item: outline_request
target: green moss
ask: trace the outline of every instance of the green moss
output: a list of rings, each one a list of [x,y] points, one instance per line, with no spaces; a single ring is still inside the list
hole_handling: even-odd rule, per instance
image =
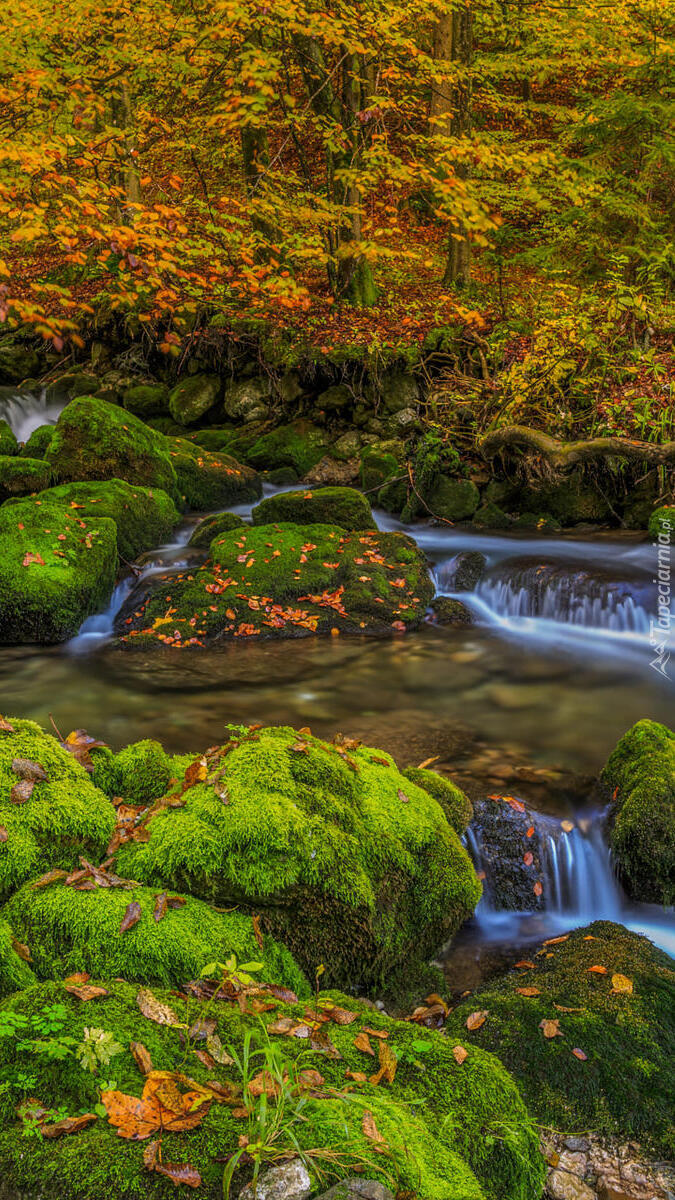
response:
[[[38,492],[49,486],[52,474],[51,465],[45,461],[19,456],[14,457],[0,456],[0,502],[14,496],[22,496]]]
[[[461,521],[471,517],[478,507],[480,500],[480,493],[475,484],[471,480],[440,476],[424,495],[432,514],[453,521]]]
[[[221,534],[245,527],[245,523],[242,517],[234,513],[224,512],[200,522],[196,527],[189,541],[188,546],[208,549],[212,541]]]
[[[17,440],[11,428],[6,420],[2,419],[0,422],[0,456],[10,456],[15,455],[19,452],[19,448]]]
[[[239,964],[259,960],[263,965],[255,979],[284,985],[307,997],[310,989],[288,951],[268,936],[261,951],[257,942],[251,917],[238,912],[219,913],[203,902],[186,896],[182,908],[170,908],[158,923],[154,918],[157,890],[141,887],[77,891],[58,883],[37,891],[28,883],[4,906],[3,915],[21,941],[30,948],[34,970],[41,979],[58,979],[80,971],[107,977],[121,976],[129,981],[172,987],[198,977],[206,964],[226,961],[234,953]],[[139,903],[142,915],[138,923],[123,933],[119,931],[129,903]]]
[[[103,855],[115,825],[115,814],[111,803],[91,781],[83,767],[49,735],[33,722],[13,719],[14,731],[0,734],[0,824],[7,829],[7,840],[0,844],[0,898],[6,897],[29,877],[52,868],[70,868],[77,863],[79,853],[96,858]],[[19,778],[12,769],[12,761],[18,757],[40,764],[48,776],[47,780],[36,783],[31,798],[21,805],[10,802],[11,791]]]
[[[112,591],[117,567],[116,525],[108,517],[85,518],[62,502],[42,501],[38,498],[20,500],[0,507],[0,643],[29,642],[52,643],[61,642],[74,635],[85,618],[100,609]]]
[[[610,844],[624,885],[632,898],[668,905],[675,901],[675,734],[666,727],[650,720],[641,720],[622,737],[602,770],[601,783],[612,803]]]
[[[675,529],[675,505],[662,505],[654,510],[649,518],[648,531],[653,540],[657,540],[662,537],[669,546],[673,540],[673,532]]]
[[[222,453],[211,453],[183,438],[168,438],[171,459],[177,475],[179,488],[188,507],[195,511],[208,511],[233,503],[244,503],[258,498],[262,490],[260,479],[254,471]]]
[[[138,416],[143,417],[165,414],[168,410],[169,388],[163,384],[140,384],[129,388],[124,393],[122,402],[124,408]]]
[[[111,798],[122,796],[132,804],[148,803],[164,795],[168,791],[173,774],[172,761],[158,742],[150,738],[131,744],[116,754],[107,749],[96,749],[92,752],[94,765],[93,782]]]
[[[246,451],[246,461],[258,469],[271,469],[279,467],[293,467],[301,477],[320,461],[330,443],[330,439],[324,430],[306,420],[299,420],[288,425],[279,427],[258,437]]]
[[[403,770],[402,774],[418,786],[422,788],[437,800],[443,810],[448,821],[460,836],[464,833],[473,815],[473,807],[468,797],[450,780],[434,771],[421,768],[409,767]]]
[[[498,530],[510,527],[512,523],[512,518],[493,502],[488,501],[481,504],[474,514],[472,520],[472,524],[480,528],[484,528]]]
[[[51,425],[42,425],[33,431],[25,444],[19,450],[19,455],[22,457],[44,460],[46,452],[51,443],[54,433],[55,426]]]
[[[229,452],[232,442],[237,438],[238,430],[231,428],[208,428],[184,433],[185,439],[210,452]]]
[[[435,615],[435,623],[442,626],[469,627],[474,624],[474,617],[469,608],[459,600],[446,596],[436,596],[431,603],[431,607]]]
[[[5,920],[0,918],[0,998],[34,985],[37,981],[34,973],[26,961],[15,951],[15,938],[12,930]]]
[[[393,454],[385,453],[372,448],[366,448],[361,459],[360,468],[360,482],[365,491],[369,491],[379,487],[392,477],[401,473],[401,466]]]
[[[548,513],[537,513],[523,512],[514,520],[513,528],[519,528],[535,530],[545,533],[554,533],[560,531],[561,525],[559,521]]]
[[[70,481],[117,478],[132,484],[162,489],[175,501],[178,497],[176,474],[172,465],[166,439],[132,414],[102,400],[83,397],[70,402],[60,415],[51,444],[46,452],[48,461],[52,464],[57,479],[64,482]]]
[[[402,776],[390,758],[365,747],[349,751],[345,760],[337,747],[286,728],[271,728],[252,734],[242,730],[234,734],[230,750],[218,760],[219,780],[188,788],[183,808],[159,811],[150,821],[150,842],[123,844],[117,862],[124,874],[150,884],[165,884],[218,903],[239,903],[263,913],[268,929],[287,944],[308,973],[324,961],[329,979],[373,983],[410,959],[428,958],[473,909],[481,892],[472,865],[435,799]]]
[[[250,636],[284,637],[337,632],[390,634],[419,626],[433,592],[424,557],[410,537],[400,534],[349,534],[335,525],[269,525],[237,529],[212,539],[209,561],[196,571],[163,579],[152,579],[129,619],[119,626],[124,644],[146,646],[160,642],[175,646]]]
[[[325,1187],[361,1166],[366,1177],[383,1179],[398,1194],[430,1200],[538,1200],[543,1184],[544,1168],[533,1127],[514,1083],[493,1056],[474,1048],[460,1067],[452,1056],[452,1044],[439,1034],[387,1019],[334,993],[329,998],[357,1013],[357,1020],[347,1028],[329,1023],[330,1037],[342,1057],[332,1059],[312,1050],[299,1038],[271,1037],[273,1049],[288,1069],[316,1069],[326,1081],[320,1095],[307,1099],[299,1121],[288,1108],[283,1112],[303,1150],[329,1148],[335,1159],[318,1159]],[[133,1200],[166,1197],[172,1184],[142,1169],[143,1144],[120,1139],[104,1117],[77,1135],[45,1145],[21,1136],[14,1111],[20,1093],[11,1037],[0,1040],[0,1104],[7,1121],[0,1133],[0,1172],[14,1190],[55,1200],[58,1195],[93,1195],[108,1200],[121,1194]],[[64,1006],[64,1033],[78,1043],[92,1024],[112,1033],[122,1049],[110,1064],[120,1091],[139,1096],[144,1083],[128,1047],[132,1041],[145,1044],[156,1070],[184,1070],[200,1084],[215,1076],[222,1081],[241,1081],[233,1066],[209,1071],[186,1046],[181,1030],[145,1019],[136,1006],[137,988],[112,980],[107,996],[84,1005],[57,984],[43,984],[4,1001],[0,1010],[23,1016],[29,1022],[53,1005]],[[185,1134],[162,1134],[163,1160],[192,1163],[203,1176],[202,1196],[221,1197],[223,1161],[249,1129],[226,1105],[213,1105],[198,1128]],[[33,1092],[44,1104],[63,1104],[71,1113],[92,1108],[98,1102],[97,1079],[72,1058],[51,1062],[41,1055],[21,1064],[36,1074]],[[219,1003],[210,1007],[156,990],[157,998],[172,1005],[179,1020],[190,1025],[208,1013],[223,1044],[241,1055],[245,1030],[261,1027],[256,1015],[242,1015],[236,1005]],[[365,1025],[382,1029],[398,1065],[393,1085],[350,1084],[345,1071],[372,1071],[374,1061],[354,1047],[354,1035]],[[385,1142],[378,1147],[363,1134],[364,1113],[369,1112]],[[284,1013],[304,1020],[306,1006],[281,1006],[263,1021],[269,1024]],[[248,1176],[243,1170],[233,1188],[238,1191]]]
[[[546,947],[541,955],[535,956],[536,970],[512,971],[460,1004],[448,1017],[448,1038],[461,1037],[465,1045],[494,1051],[519,1082],[530,1112],[545,1125],[571,1132],[596,1131],[639,1139],[667,1155],[673,1150],[672,1114],[675,1109],[675,1087],[671,1068],[675,1051],[675,974],[672,960],[654,948],[648,940],[606,921],[573,932],[564,943]],[[465,1026],[467,1015],[476,1010],[489,1012],[483,1026],[469,1034]],[[632,994],[613,993],[612,974],[624,974],[633,984]],[[538,1025],[542,1020],[558,1019],[562,1036],[546,1039]],[[536,986],[539,994],[530,998],[518,994],[517,987]],[[606,975],[589,971],[592,966],[606,967]],[[576,1047],[586,1055],[584,1062],[571,1053]]]
[[[169,409],[172,416],[182,426],[193,424],[210,409],[215,405],[221,393],[221,384],[219,376],[198,374],[186,378],[175,386],[169,396]]]
[[[101,481],[63,484],[40,493],[37,498],[45,504],[59,503],[77,518],[92,520],[109,517],[116,523],[118,554],[127,561],[132,561],[143,551],[156,547],[167,540],[181,518],[172,500],[161,490],[131,485],[120,479]]]
[[[325,487],[316,489],[288,492],[266,498],[252,510],[253,525],[264,525],[276,522],[285,522],[299,524],[330,524],[351,531],[374,529],[374,520],[368,501],[358,490],[346,487]]]

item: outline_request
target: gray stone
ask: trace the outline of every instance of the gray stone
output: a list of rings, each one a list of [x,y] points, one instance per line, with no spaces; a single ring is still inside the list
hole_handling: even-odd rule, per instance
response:
[[[382,382],[380,389],[382,406],[385,412],[393,414],[406,409],[415,408],[419,400],[419,391],[416,379],[411,375],[400,372],[387,372]]]
[[[350,430],[341,436],[335,443],[333,447],[333,456],[340,459],[349,459],[359,455],[362,443],[362,436],[355,430]]]
[[[180,425],[187,426],[194,423],[210,409],[215,405],[220,393],[220,379],[213,375],[199,374],[184,379],[172,389],[169,398],[169,409],[173,417]]]
[[[454,570],[453,589],[463,591],[473,591],[482,577],[486,566],[486,557],[478,551],[465,551],[460,553],[455,557]]]
[[[552,1200],[597,1200],[594,1190],[575,1175],[555,1168],[549,1175],[547,1182],[547,1191]]]
[[[355,398],[351,389],[346,384],[339,384],[329,388],[319,395],[316,402],[317,409],[329,411],[343,408],[354,403]]]
[[[248,424],[258,421],[264,421],[271,415],[271,383],[268,377],[262,376],[236,381],[231,381],[226,385],[224,401],[224,410],[227,417],[234,421],[241,421]]]
[[[308,1171],[301,1159],[296,1158],[278,1166],[272,1167],[259,1177],[255,1191],[251,1183],[239,1193],[239,1200],[307,1200],[312,1191],[312,1184]]]
[[[344,1180],[333,1187],[327,1192],[320,1195],[316,1200],[394,1200],[393,1193],[386,1187],[378,1181],[360,1179]]]
[[[336,459],[330,456],[324,456],[304,477],[306,482],[312,484],[320,484],[324,486],[348,486],[357,480],[360,472],[360,458],[352,458],[345,461]]]

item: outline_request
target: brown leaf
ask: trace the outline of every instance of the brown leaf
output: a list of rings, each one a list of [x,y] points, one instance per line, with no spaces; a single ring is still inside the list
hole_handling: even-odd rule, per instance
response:
[[[267,1027],[268,1034],[289,1035],[298,1023],[293,1017],[285,1016],[280,1018]]]
[[[290,989],[279,985],[267,984],[266,991],[276,998],[284,1003],[293,1004],[298,1002],[298,998],[296,993]]]
[[[195,1188],[201,1187],[202,1179],[198,1171],[188,1163],[166,1163],[157,1163],[154,1168],[155,1173],[159,1174],[168,1178],[177,1186],[183,1184]]]
[[[327,1016],[331,1021],[341,1026],[346,1026],[352,1024],[358,1017],[357,1013],[336,1006],[332,1006],[324,1009]]]
[[[8,832],[5,826],[0,825],[0,843],[5,843],[8,839]]]
[[[167,907],[170,909],[179,909],[186,905],[186,897],[182,896],[167,896]]]
[[[488,1010],[477,1011],[470,1014],[466,1021],[466,1026],[468,1030],[473,1031],[481,1027],[484,1023],[488,1014]]]
[[[558,1036],[563,1036],[560,1026],[559,1019],[544,1019],[539,1023],[539,1027],[542,1031],[545,1038],[552,1039]]]
[[[35,785],[35,781],[31,780],[21,780],[12,787],[9,798],[10,802],[17,805],[21,805],[27,802],[31,798]]]
[[[184,792],[190,788],[202,782],[206,779],[208,771],[206,758],[202,756],[191,763],[188,767],[185,773],[181,791]]]
[[[298,1075],[298,1084],[301,1089],[312,1089],[320,1087],[324,1084],[325,1080],[317,1069],[307,1068],[300,1071]]]
[[[180,1025],[178,1018],[170,1007],[157,999],[149,989],[140,987],[136,1000],[141,1013],[147,1018],[162,1025],[176,1026]]]
[[[248,1083],[248,1091],[253,1097],[258,1097],[264,1094],[268,1097],[274,1098],[278,1095],[279,1087],[273,1075],[268,1071],[259,1071]]]
[[[76,972],[64,978],[64,984],[69,985],[81,985],[89,981],[90,976],[88,972]]]
[[[12,769],[13,773],[23,780],[35,782],[47,781],[48,777],[44,769],[39,763],[23,758],[15,758],[12,762]]]
[[[72,1117],[66,1117],[53,1124],[40,1124],[40,1131],[43,1137],[50,1139],[55,1139],[78,1132],[79,1131],[98,1119],[96,1114],[91,1112]]]
[[[15,727],[7,720],[3,717],[0,717],[0,733],[12,733],[16,732]]]
[[[20,942],[16,939],[12,937],[12,947],[15,953],[24,961],[28,963],[33,962],[32,957],[28,946]]]
[[[528,997],[532,997],[540,995],[540,990],[535,987],[526,987],[522,988],[516,988],[517,993],[523,996]]]
[[[368,1026],[363,1026],[362,1032],[379,1039],[387,1039],[389,1036],[389,1031],[387,1030],[375,1029]]]
[[[404,803],[409,803],[409,798],[402,789],[399,788],[397,791],[397,795],[399,800]]]
[[[468,1053],[466,1049],[460,1045],[455,1045],[452,1050],[453,1056],[458,1065],[460,1065],[464,1062],[468,1055]]]
[[[362,1119],[362,1129],[364,1134],[367,1139],[376,1144],[381,1145],[386,1144],[384,1138],[377,1128],[373,1115],[369,1110],[365,1110]]]
[[[142,916],[142,911],[140,903],[136,901],[131,901],[127,907],[124,916],[120,925],[120,933],[124,933],[135,926],[140,920]]]
[[[134,1041],[130,1043],[130,1050],[142,1075],[147,1075],[151,1073],[153,1069],[152,1060],[149,1052],[143,1043]]]
[[[45,565],[45,562],[39,552],[27,551],[26,552],[22,561],[22,566],[27,567],[32,564]]]
[[[54,869],[45,873],[32,883],[31,888],[36,889],[42,887],[48,886],[56,882],[61,881],[67,878],[67,871],[59,869]]]
[[[364,1072],[358,1071],[352,1071],[351,1069],[347,1069],[345,1073],[345,1077],[352,1080],[356,1082],[362,1083],[367,1082],[367,1076]]]
[[[155,897],[155,904],[153,914],[154,921],[158,923],[165,916],[168,909],[168,898],[166,892],[162,892]]]
[[[600,965],[593,965],[588,968],[588,972],[600,975],[604,975],[607,974],[607,967]]]
[[[587,1056],[585,1052],[579,1048],[573,1048],[572,1053],[575,1057],[581,1061],[587,1061]]]
[[[60,743],[61,747],[70,753],[89,773],[93,773],[94,765],[89,752],[94,748],[106,748],[106,743],[91,736],[82,728],[69,733],[64,741]]]
[[[419,764],[417,769],[426,769],[431,766],[434,762],[438,761],[440,757],[438,754],[437,756],[433,756],[424,760]]]
[[[619,973],[614,973],[611,978],[612,986],[612,990],[611,994],[632,994],[634,989],[632,981],[624,975]]]
[[[198,1059],[207,1069],[212,1071],[216,1069],[217,1064],[215,1059],[205,1050],[201,1049],[195,1049],[194,1051],[195,1055]]]
[[[357,1049],[374,1057],[375,1053],[367,1033],[363,1031],[358,1034],[354,1040],[354,1045]]]
[[[370,1079],[371,1083],[377,1085],[384,1079],[391,1085],[394,1081],[398,1064],[396,1056],[390,1046],[385,1040],[378,1043],[379,1069]]]
[[[260,925],[260,919],[259,915],[253,915],[252,920],[253,930],[256,941],[260,949],[262,950],[264,946],[263,936]]]
[[[530,838],[534,835],[535,831],[535,827],[534,826],[530,826],[526,832],[526,837]]]
[[[529,960],[519,960],[513,967],[518,968],[535,969],[537,965]]]
[[[105,996],[109,994],[106,988],[96,985],[86,984],[82,986],[72,985],[66,985],[65,990],[83,1002],[87,1002],[95,998]]]

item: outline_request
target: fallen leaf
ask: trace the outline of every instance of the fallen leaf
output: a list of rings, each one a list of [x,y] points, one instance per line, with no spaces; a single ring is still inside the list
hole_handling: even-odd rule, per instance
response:
[[[569,939],[570,934],[562,935],[552,938],[548,939],[543,942],[543,945],[546,946],[562,943]]]
[[[376,1029],[366,1026],[361,1029],[366,1034],[379,1039],[387,1039],[389,1036],[389,1031],[386,1030]]]
[[[357,1049],[374,1057],[375,1053],[367,1033],[361,1031],[354,1040],[354,1045]]]
[[[351,1069],[347,1069],[345,1073],[345,1077],[352,1080],[356,1082],[362,1083],[367,1082],[367,1076],[364,1072],[358,1071],[352,1071]]]
[[[468,1053],[466,1049],[460,1045],[457,1045],[453,1047],[452,1053],[454,1058],[458,1065],[460,1065],[464,1062],[468,1055]]]
[[[600,965],[593,965],[588,968],[588,972],[600,975],[604,975],[607,974],[607,967]]]
[[[153,913],[153,917],[156,923],[162,920],[168,910],[168,900],[166,892],[162,892],[155,897],[155,904]]]
[[[587,1055],[579,1048],[572,1048],[572,1053],[575,1057],[581,1061],[587,1061]]]
[[[437,755],[426,759],[419,763],[417,769],[426,769],[431,766],[434,762],[438,761],[441,756]]]
[[[95,998],[108,995],[107,989],[98,985],[86,984],[82,986],[72,985],[66,985],[65,990],[83,1002],[87,1002]]]
[[[535,827],[534,826],[530,826],[526,832],[526,837],[530,838],[534,835],[535,831]]]
[[[539,1023],[539,1027],[542,1031],[545,1038],[552,1039],[558,1036],[563,1036],[559,1026],[559,1019],[544,1019]]]
[[[207,763],[206,758],[202,756],[191,763],[188,767],[185,773],[181,791],[184,792],[190,788],[205,780],[207,776]]]
[[[0,825],[0,843],[5,843],[8,839],[8,832],[5,826]]]
[[[38,763],[31,760],[20,758],[15,758],[12,762],[12,772],[21,779],[34,782],[48,781],[48,777],[43,767]]]
[[[373,1115],[369,1110],[365,1110],[362,1119],[362,1129],[366,1138],[377,1145],[385,1145],[385,1139],[377,1128]]]
[[[624,975],[619,973],[613,974],[611,979],[612,985],[612,994],[632,994],[634,989],[632,981]]]
[[[52,869],[41,876],[31,884],[31,890],[51,885],[53,883],[66,879],[68,874],[65,870],[59,869]]]
[[[149,989],[140,988],[137,997],[137,1004],[142,1014],[149,1019],[159,1024],[173,1026],[181,1025],[178,1018],[170,1007],[157,999]]]
[[[130,1042],[130,1050],[142,1075],[147,1075],[151,1073],[153,1069],[152,1059],[149,1052],[142,1042]]]
[[[12,948],[17,955],[24,961],[28,963],[33,962],[32,957],[28,946],[20,942],[16,939],[12,937]]]
[[[563,820],[561,823],[561,828],[564,832],[568,833],[572,831],[575,827],[574,821],[569,820]]]
[[[369,1079],[372,1084],[377,1085],[384,1079],[391,1085],[394,1081],[398,1064],[396,1056],[386,1040],[378,1042],[379,1070]]]
[[[357,1019],[358,1014],[336,1006],[332,1006],[324,1009],[329,1019],[338,1025],[345,1026],[352,1024]]]
[[[120,925],[120,933],[124,933],[135,926],[140,920],[142,916],[142,911],[140,903],[136,901],[131,901],[127,907],[124,916]],[[155,917],[156,920],[160,918]]]
[[[489,1010],[474,1011],[466,1020],[466,1026],[468,1030],[473,1031],[481,1027],[485,1022]]]
[[[514,964],[514,968],[518,968],[535,969],[536,965],[532,962],[528,960],[521,960]]]
[[[529,866],[533,865],[534,858],[532,853],[528,851],[524,854],[523,859],[524,865]]]
[[[74,757],[89,773],[93,773],[94,764],[89,751],[94,748],[106,748],[106,743],[91,736],[83,729],[78,729],[68,734],[65,740],[59,744]]]
[[[523,996],[528,997],[532,997],[540,995],[540,990],[535,987],[526,987],[522,988],[516,988],[517,993]]]
[[[157,1163],[154,1167],[154,1172],[168,1178],[177,1186],[183,1184],[195,1188],[201,1187],[202,1179],[198,1171],[188,1163],[167,1163]]]
[[[253,930],[256,941],[260,949],[262,950],[264,945],[264,940],[260,925],[260,919],[259,915],[253,915],[252,920]]]
[[[72,1117],[67,1117],[62,1119],[55,1123],[49,1124],[40,1124],[40,1131],[43,1137],[50,1139],[56,1139],[68,1135],[76,1133],[98,1119],[96,1114],[91,1112]]]
[[[0,717],[0,733],[12,733],[16,732],[14,726],[7,720],[3,717]]]
[[[18,805],[24,804],[31,798],[35,785],[35,781],[25,779],[14,784],[10,792],[9,799],[11,803]]]
[[[402,789],[399,788],[397,792],[398,798],[402,803],[409,803],[409,798]]]
[[[81,985],[85,983],[89,980],[90,976],[88,972],[77,972],[70,975],[64,979],[64,984],[69,985]]]
[[[533,887],[534,894],[538,897],[542,895],[543,891],[543,887],[540,881],[536,881]]]

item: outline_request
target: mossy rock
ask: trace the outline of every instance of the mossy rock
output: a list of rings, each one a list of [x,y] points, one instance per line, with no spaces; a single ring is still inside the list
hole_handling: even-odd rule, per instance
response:
[[[86,397],[71,401],[60,415],[51,444],[46,452],[48,461],[52,464],[57,480],[62,482],[114,478],[142,486],[162,488],[174,501],[178,499],[176,473],[172,465],[167,440],[134,415],[104,401]]]
[[[675,1082],[671,1068],[675,1051],[675,974],[673,960],[658,950],[646,939],[610,922],[598,922],[570,934],[566,941],[543,948],[543,954],[527,955],[536,965],[535,970],[513,971],[486,986],[452,1011],[447,1021],[448,1038],[461,1037],[464,1045],[494,1051],[517,1080],[530,1112],[542,1124],[572,1133],[593,1131],[637,1139],[667,1156],[674,1151],[672,1117],[675,1106]],[[464,1022],[473,1011],[488,1012],[483,1026],[469,1033]],[[539,1022],[558,1019],[561,1036],[545,1038]],[[633,986],[627,993],[614,986],[614,975],[624,976]],[[536,986],[537,995],[524,996],[516,989]],[[602,974],[590,969],[598,966],[606,969]],[[585,1057],[574,1056],[575,1048]]]
[[[250,526],[214,537],[206,564],[167,581],[152,577],[119,614],[116,627],[123,644],[146,648],[159,642],[176,647],[250,637],[294,637],[338,633],[390,635],[420,626],[434,591],[422,553],[407,535],[388,533],[349,533],[335,525],[281,525]]]
[[[19,453],[19,445],[15,436],[10,426],[5,419],[0,420],[0,456],[12,456]]]
[[[309,987],[288,950],[267,936],[261,951],[251,917],[238,912],[221,913],[196,898],[168,894],[173,904],[183,901],[180,907],[168,907],[159,921],[155,919],[158,891],[141,886],[80,891],[59,882],[36,890],[29,882],[6,903],[1,913],[17,938],[30,949],[32,969],[40,979],[59,979],[78,972],[124,978],[130,982],[172,987],[197,978],[207,964],[227,961],[233,954],[239,964],[259,960],[262,969],[255,975],[260,981],[285,985],[304,997],[309,995]],[[138,904],[142,915],[136,924],[121,933],[121,927],[129,904]],[[2,943],[2,924],[0,920],[0,954]],[[2,981],[2,967],[0,958],[0,988]]]
[[[122,797],[128,802],[135,805],[149,804],[169,791],[173,770],[172,762],[160,743],[152,739],[145,739],[129,745],[115,754],[108,748],[95,748],[91,753],[93,765],[92,781],[111,799]]]
[[[194,511],[208,511],[233,503],[245,503],[256,499],[261,495],[262,485],[256,472],[221,452],[211,453],[183,438],[167,438],[170,456],[178,481],[178,485],[187,506]]]
[[[298,482],[298,473],[291,467],[280,467],[262,473],[263,479],[275,486],[279,486],[290,487]]]
[[[497,530],[509,528],[513,522],[511,517],[495,504],[491,502],[484,502],[480,506],[473,514],[472,523],[475,527]]]
[[[45,424],[40,426],[32,432],[30,436],[24,445],[19,448],[19,455],[22,457],[44,460],[47,450],[51,443],[55,429],[54,425]]]
[[[189,541],[188,546],[208,549],[213,539],[221,534],[245,527],[245,523],[242,517],[234,513],[225,512],[204,520],[197,525]]]
[[[665,544],[669,545],[674,541],[675,527],[675,505],[662,505],[654,510],[649,518],[648,529],[650,537],[654,540],[663,540]]]
[[[434,614],[436,624],[443,626],[451,626],[466,628],[473,626],[475,622],[474,616],[469,608],[459,600],[446,596],[437,596],[432,600],[431,607]]]
[[[40,493],[37,497],[43,504],[60,504],[75,518],[89,520],[108,518],[114,520],[117,532],[117,545],[119,554],[124,560],[133,561],[142,551],[154,548],[165,542],[181,518],[173,502],[163,490],[134,486],[120,479],[112,480],[63,484]]]
[[[480,502],[480,492],[474,483],[468,479],[452,478],[445,476],[440,476],[426,493],[424,497],[433,515],[453,521],[461,521],[471,517],[476,511]]]
[[[272,387],[270,378],[266,375],[252,378],[237,380],[232,380],[227,383],[225,389],[223,406],[226,417],[238,423],[242,422],[246,424],[267,419],[271,412]]]
[[[357,1014],[352,1025],[326,1025],[339,1056],[331,1059],[298,1038],[266,1035],[256,1013],[241,1013],[235,1003],[208,1004],[155,988],[153,995],[172,1009],[183,1028],[154,1022],[138,1011],[138,985],[103,979],[108,994],[84,1004],[60,983],[43,983],[1,1001],[0,1016],[7,1028],[20,1023],[14,1036],[0,1038],[0,1172],[8,1196],[20,1194],[27,1200],[58,1200],[62,1196],[95,1196],[100,1200],[163,1200],[176,1194],[173,1183],[142,1166],[148,1141],[121,1140],[104,1115],[75,1135],[51,1141],[25,1137],[16,1113],[26,1072],[33,1075],[32,1093],[48,1108],[63,1108],[70,1114],[94,1110],[100,1101],[100,1077],[80,1065],[78,1048],[92,1027],[110,1034],[120,1048],[98,1074],[114,1075],[117,1091],[140,1097],[145,1082],[130,1048],[133,1043],[145,1046],[155,1070],[180,1071],[202,1087],[215,1078],[224,1085],[242,1086],[236,1063],[209,1069],[192,1051],[200,1042],[187,1042],[184,1028],[206,1020],[217,1021],[215,1032],[231,1057],[241,1058],[246,1035],[258,1057],[252,1071],[267,1062],[296,1081],[300,1070],[318,1070],[325,1084],[317,1094],[307,1096],[299,1108],[288,1103],[275,1147],[298,1153],[285,1130],[287,1123],[302,1153],[328,1151],[313,1160],[321,1170],[322,1188],[358,1170],[415,1200],[539,1200],[545,1173],[537,1135],[516,1087],[495,1057],[472,1047],[461,1066],[454,1059],[451,1043],[440,1034],[389,1019],[337,993],[320,994],[319,1004],[337,1004]],[[223,1161],[239,1147],[242,1134],[253,1140],[253,1122],[235,1115],[234,1103],[212,1104],[193,1131],[161,1133],[163,1162],[188,1162],[202,1175],[200,1194],[209,1200],[222,1200]],[[393,1084],[351,1083],[346,1072],[374,1072],[374,1061],[354,1046],[355,1035],[366,1026],[382,1032],[398,1064]],[[58,1060],[25,1053],[18,1069],[14,1043],[35,1038],[46,1015],[76,1052]],[[266,1027],[283,1016],[306,1022],[306,1004],[281,1005],[261,1019]],[[251,1176],[251,1166],[240,1168],[232,1191],[238,1193]],[[367,1112],[383,1140],[379,1144],[363,1132]]]
[[[330,445],[330,438],[326,431],[306,420],[299,420],[285,426],[280,426],[258,437],[246,450],[245,460],[255,468],[268,470],[279,467],[293,467],[301,477],[318,463]]]
[[[11,719],[15,731],[0,733],[0,824],[7,830],[7,839],[0,846],[0,898],[5,898],[28,878],[52,868],[70,869],[77,864],[79,853],[99,861],[109,841],[115,824],[115,813],[112,804],[91,781],[85,769],[50,735],[33,722]],[[23,803],[13,803],[9,796],[20,777],[11,769],[15,759],[26,759],[41,766],[47,775],[47,780],[36,783],[29,799]]]
[[[39,492],[48,487],[52,476],[52,467],[47,461],[18,456],[14,457],[0,456],[0,502],[15,496],[24,496]]]
[[[366,492],[380,487],[393,477],[401,473],[401,468],[399,462],[393,454],[379,452],[373,449],[366,449],[361,459],[360,468],[360,483]]]
[[[72,400],[82,396],[92,396],[99,390],[101,383],[97,376],[88,372],[75,370],[67,372],[48,384],[46,391],[46,396],[48,403]]]
[[[14,384],[33,377],[37,374],[40,368],[40,358],[36,351],[32,349],[13,335],[4,337],[0,341],[0,383]]]
[[[460,836],[465,832],[473,816],[473,807],[471,802],[461,789],[450,780],[434,771],[422,768],[408,767],[401,772],[404,776],[429,793],[440,805],[449,823]]]
[[[86,617],[98,611],[112,593],[117,569],[117,526],[107,517],[86,518],[63,502],[30,498],[6,503],[0,507],[0,637],[1,643],[58,643],[74,635]]]
[[[237,436],[237,430],[230,428],[210,428],[206,429],[199,429],[195,431],[183,434],[186,440],[191,442],[210,452],[228,452],[231,445]]]
[[[523,529],[542,532],[543,533],[556,533],[561,529],[561,525],[559,521],[549,513],[535,513],[525,512],[516,517],[513,523],[513,527],[517,529]]]
[[[455,557],[452,588],[456,591],[473,591],[481,580],[485,572],[487,564],[486,558],[480,551],[462,551]]]
[[[565,526],[583,522],[596,523],[603,522],[612,516],[612,510],[607,500],[585,476],[581,470],[576,469],[558,483],[523,489],[519,497],[519,507],[528,511],[549,513]]]
[[[169,389],[165,384],[157,383],[146,383],[133,386],[125,390],[122,401],[123,407],[128,411],[140,417],[157,416],[167,413],[169,400]]]
[[[172,887],[220,904],[241,904],[263,915],[263,925],[290,948],[300,964],[311,975],[320,961],[326,965],[326,977],[333,982],[376,984],[395,969],[430,956],[473,910],[481,892],[473,866],[435,798],[399,773],[390,757],[363,746],[348,750],[284,727],[259,730],[234,729],[229,747],[217,759],[216,779],[187,789],[183,808],[162,809],[149,820],[150,841],[124,843],[117,854],[120,873],[151,885]]]
[[[0,999],[13,993],[32,986],[37,982],[36,976],[24,957],[20,956],[16,948],[18,940],[5,920],[0,917]]]
[[[600,779],[606,794],[611,798],[610,827],[610,844],[623,884],[633,899],[667,905],[675,903],[675,734],[665,726],[649,720],[641,720],[622,737],[603,768]]]
[[[169,416],[150,416],[143,419],[149,427],[163,434],[168,437],[180,437],[185,436],[186,430]]]
[[[193,424],[216,404],[221,392],[221,381],[216,375],[197,374],[186,378],[177,384],[170,393],[168,401],[169,410],[173,418],[182,426],[188,426]]]
[[[369,503],[360,491],[346,487],[325,487],[312,490],[286,492],[263,500],[252,511],[253,525],[265,525],[277,522],[285,522],[297,524],[328,524],[352,531],[373,529],[375,525]]]

